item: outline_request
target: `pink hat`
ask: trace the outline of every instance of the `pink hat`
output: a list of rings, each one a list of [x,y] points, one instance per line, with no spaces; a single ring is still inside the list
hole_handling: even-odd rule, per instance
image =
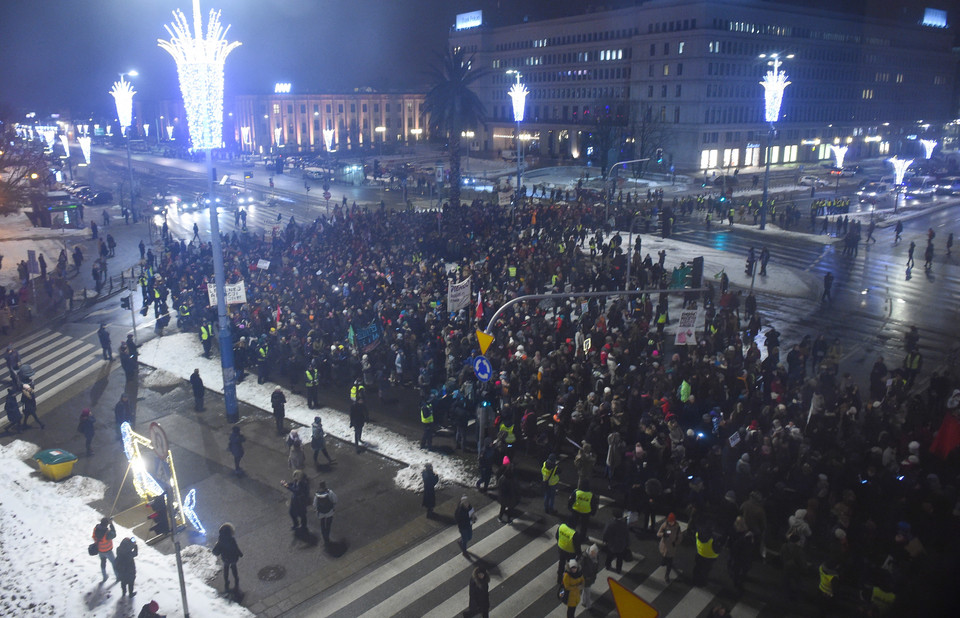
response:
[[[508,456],[504,456],[502,463],[505,466],[509,465],[511,463],[509,458]]]

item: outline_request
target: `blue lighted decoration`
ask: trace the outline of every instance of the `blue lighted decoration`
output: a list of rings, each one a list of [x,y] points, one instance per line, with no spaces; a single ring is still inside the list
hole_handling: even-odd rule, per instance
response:
[[[190,523],[200,534],[205,535],[206,532],[195,512],[196,500],[196,489],[194,488],[188,492],[182,505],[182,509],[185,516]]]

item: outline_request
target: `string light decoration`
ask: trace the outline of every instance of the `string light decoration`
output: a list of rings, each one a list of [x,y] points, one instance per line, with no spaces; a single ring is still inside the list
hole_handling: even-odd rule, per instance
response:
[[[88,135],[84,135],[77,138],[79,144],[85,161],[85,165],[90,165],[91,159],[91,146],[92,138]]]
[[[177,65],[180,85],[186,111],[189,130],[193,148],[199,150],[215,149],[222,143],[224,72],[225,59],[234,48],[241,46],[240,42],[228,42],[225,37],[230,27],[221,25],[219,11],[210,10],[206,33],[203,31],[199,0],[193,0],[193,33],[183,12],[179,9],[173,12],[174,22],[164,26],[171,38],[167,40],[158,39],[158,45],[172,55]]]
[[[894,157],[888,160],[893,165],[894,173],[895,185],[900,186],[903,182],[904,177],[908,169],[914,160],[912,159],[899,159],[898,157]]]
[[[929,160],[932,156],[934,150],[938,143],[936,140],[921,139],[920,142],[924,150],[925,158]]]
[[[845,157],[848,150],[848,146],[831,145],[831,149],[832,149],[835,160],[836,167],[842,170]]]
[[[274,130],[275,144],[280,147],[280,140],[282,135],[282,131],[283,131],[281,127],[275,127]]]
[[[148,123],[143,123],[143,128],[145,136],[145,137],[149,137],[149,134],[151,125]]]
[[[118,120],[121,127],[121,132],[126,133],[127,128],[131,126],[132,122],[133,97],[136,93],[131,83],[127,81],[121,76],[119,81],[114,82],[113,88],[108,92],[114,97],[118,116]]]
[[[65,158],[70,158],[70,151],[68,139],[68,135],[63,134],[59,136],[61,144],[64,150],[64,154]]]
[[[524,118],[525,104],[526,97],[529,92],[525,86],[519,81],[521,76],[517,73],[517,81],[513,84],[508,92],[512,102],[513,115],[515,122],[522,122]]]
[[[327,152],[332,151],[334,133],[334,129],[323,129],[323,136],[324,142]]]
[[[168,136],[168,140],[172,141],[174,138],[173,133],[174,135],[174,128],[176,128],[172,125],[167,125],[166,127],[166,131]]]
[[[774,123],[778,120],[783,99],[784,89],[792,83],[787,80],[787,76],[784,72],[780,70],[781,61],[778,55],[773,55],[772,65],[773,69],[767,71],[760,85],[764,88],[765,120],[770,123]]]
[[[57,134],[56,129],[48,128],[43,128],[40,132],[41,136],[45,143],[46,149],[50,152],[52,152],[55,139]]]
[[[251,141],[250,142],[251,132],[251,127],[247,126],[240,127],[241,136],[241,140],[242,144],[246,145],[250,145]]]

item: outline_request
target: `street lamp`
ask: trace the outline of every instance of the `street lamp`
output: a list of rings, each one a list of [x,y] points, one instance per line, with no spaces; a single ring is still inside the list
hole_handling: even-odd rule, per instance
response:
[[[415,139],[418,143],[421,134],[423,132],[422,128],[414,128],[410,130],[410,133],[416,136]]]
[[[125,74],[134,77],[139,75],[135,69],[127,72],[119,73],[119,80],[113,84],[110,94],[114,97],[121,131],[121,136],[125,138],[130,188],[130,203],[131,211],[134,207],[135,197],[134,182],[130,144],[130,137],[126,135],[127,129],[132,123],[132,100],[135,93],[132,84],[124,79]]]
[[[913,159],[900,159],[896,156],[888,160],[893,166],[896,191],[895,197],[894,212],[895,214],[897,212],[903,180],[907,170],[913,162]]]
[[[171,38],[158,40],[158,45],[172,55],[177,65],[179,80],[187,116],[187,121],[193,147],[206,152],[209,210],[217,303],[221,365],[226,416],[229,422],[239,421],[236,393],[236,385],[230,324],[227,314],[224,265],[214,189],[212,149],[220,147],[222,140],[224,69],[225,58],[242,43],[226,41],[229,26],[221,26],[219,11],[210,11],[206,30],[204,30],[198,0],[193,0],[193,33],[183,12],[179,9],[173,12],[174,23],[164,26]]]
[[[767,64],[772,66],[773,70],[768,70],[760,84],[764,89],[765,120],[770,124],[767,146],[765,154],[765,168],[762,200],[760,210],[760,231],[765,229],[768,204],[770,160],[770,148],[775,132],[774,124],[778,120],[782,103],[784,90],[791,82],[787,81],[787,76],[780,68],[781,62],[779,53],[761,54],[760,58],[772,58]],[[785,58],[794,58],[793,54],[788,54]]]
[[[524,119],[525,101],[526,97],[529,92],[525,86],[520,82],[521,76],[520,71],[512,70],[508,70],[506,74],[515,74],[516,78],[516,82],[512,85],[508,92],[512,102],[513,117],[516,123],[517,165],[517,177],[516,200],[517,205],[519,205],[520,195],[519,195],[522,185],[522,141],[520,135],[520,124]]]

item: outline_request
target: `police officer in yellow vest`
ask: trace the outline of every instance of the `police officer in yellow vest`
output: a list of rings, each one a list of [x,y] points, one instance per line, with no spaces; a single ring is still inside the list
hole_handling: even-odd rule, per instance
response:
[[[597,510],[598,504],[598,496],[589,490],[589,483],[585,478],[579,484],[577,489],[570,496],[568,502],[568,506],[572,511],[577,520],[578,526],[578,532],[585,537],[588,533],[589,520],[591,515]]]
[[[364,386],[361,379],[357,378],[351,388],[350,393],[350,397],[351,403],[356,402],[359,396],[363,394]]]
[[[261,339],[257,348],[258,384],[262,384],[269,379],[269,366],[268,362],[269,352],[269,347],[265,334]]]
[[[420,418],[423,429],[423,434],[420,443],[420,447],[428,450],[432,450],[432,440],[434,424],[434,416],[432,399],[428,399],[421,405],[420,412]]]
[[[312,409],[319,406],[318,399],[318,371],[313,360],[310,365],[305,371],[305,384],[307,395],[306,397],[307,401],[308,409]]]
[[[581,535],[571,526],[564,522],[558,528],[556,535],[559,554],[559,559],[557,577],[558,584],[561,583],[566,563],[580,555]]]
[[[178,327],[183,331],[189,330],[191,314],[189,304],[184,300],[178,308]]]
[[[839,574],[838,565],[834,560],[829,560],[820,565],[819,570],[819,590],[821,594],[821,615],[831,615],[831,610],[835,604],[834,600],[835,590],[835,581]]]
[[[693,572],[693,581],[694,585],[703,586],[707,584],[709,573],[715,561],[719,556],[717,552],[719,547],[715,548],[715,539],[711,526],[707,525],[696,532],[696,551],[695,564]]]
[[[203,356],[209,359],[212,347],[212,334],[213,336],[212,326],[208,323],[201,324],[200,333],[200,338],[203,348]]]
[[[551,453],[543,464],[541,470],[544,493],[544,510],[546,514],[551,514],[555,513],[554,505],[559,481],[559,464],[555,454]]]
[[[500,430],[504,435],[503,436],[504,441],[508,448],[512,447],[516,442],[517,438],[515,432],[515,421],[506,418],[501,421]]]

